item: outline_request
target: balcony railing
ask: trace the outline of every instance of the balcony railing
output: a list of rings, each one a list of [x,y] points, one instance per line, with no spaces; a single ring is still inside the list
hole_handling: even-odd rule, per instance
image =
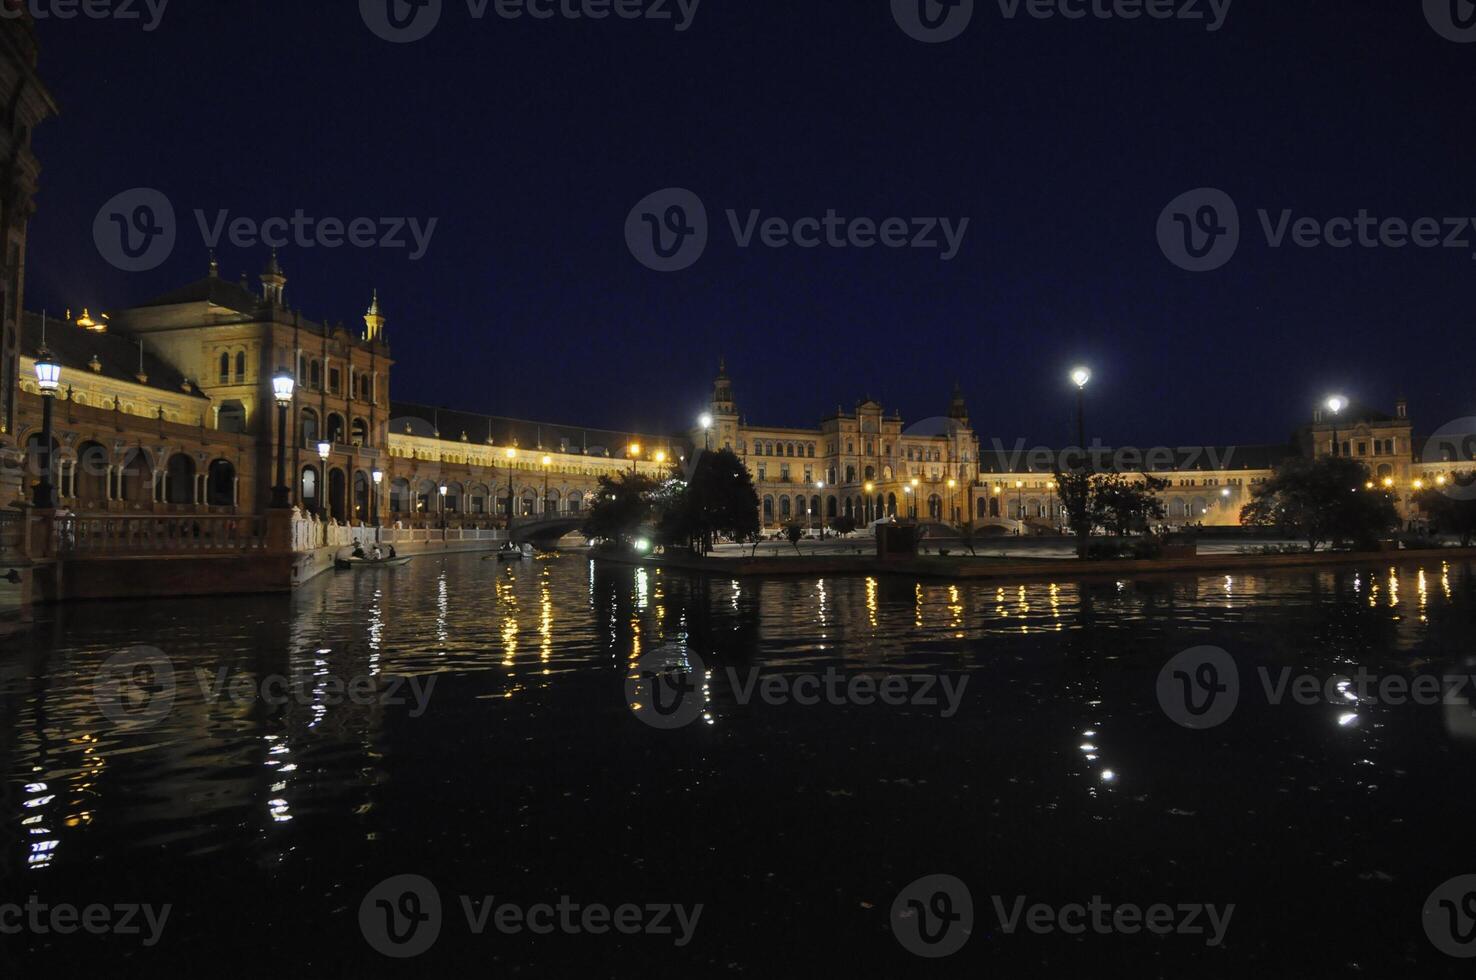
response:
[[[199,515],[178,517],[161,515],[133,517],[72,515],[58,518],[55,525],[57,553],[76,555],[148,555],[209,552],[220,553],[258,551],[266,547],[266,521],[261,517]]]

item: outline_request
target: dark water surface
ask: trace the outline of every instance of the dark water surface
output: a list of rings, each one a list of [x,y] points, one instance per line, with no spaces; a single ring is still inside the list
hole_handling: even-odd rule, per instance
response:
[[[850,976],[1399,976],[1468,974],[1471,964],[1438,953],[1422,929],[1421,905],[1443,880],[1476,870],[1476,722],[1467,706],[1383,704],[1351,694],[1312,705],[1269,704],[1257,668],[1330,677],[1364,667],[1401,678],[1466,669],[1476,617],[1476,581],[1466,565],[1375,567],[1097,584],[959,585],[861,578],[740,583],[603,566],[574,555],[504,567],[469,556],[418,559],[403,569],[327,575],[294,596],[97,604],[51,609],[0,657],[5,902],[171,904],[161,936],[0,935],[6,967],[41,977],[87,963],[120,975],[279,975],[764,976],[819,968]],[[472,935],[458,895],[516,903],[703,904],[687,946],[666,935]],[[1235,904],[1219,946],[1198,935],[1003,933],[990,900],[1038,902]],[[938,673],[967,684],[955,716],[928,705],[738,703],[725,667],[793,678],[837,666],[853,674]],[[950,959],[929,961],[906,952],[891,933],[891,903],[909,882],[934,872],[957,876],[971,889],[976,916],[970,942]],[[1201,644],[1224,648],[1237,660],[1244,690],[1232,718],[1207,732],[1181,728],[1162,711],[1155,686],[1167,658]],[[445,911],[438,940],[419,958],[395,961],[372,951],[360,928],[360,906],[370,888],[393,874],[420,874],[436,885]],[[633,658],[670,643],[698,652],[711,671],[704,718],[672,731],[646,725],[626,705],[625,683]],[[108,659],[136,644],[160,649],[176,670],[168,714],[112,721],[96,681]],[[336,679],[410,677],[431,688],[424,706],[334,697]],[[307,678],[286,705],[211,691],[276,675]]]

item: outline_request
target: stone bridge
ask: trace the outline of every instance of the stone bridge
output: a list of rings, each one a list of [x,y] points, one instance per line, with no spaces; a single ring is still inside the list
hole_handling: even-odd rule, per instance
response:
[[[560,538],[579,529],[584,524],[585,514],[570,515],[533,519],[521,519],[514,521],[511,530],[511,540],[517,544],[528,543],[541,550],[552,550]]]

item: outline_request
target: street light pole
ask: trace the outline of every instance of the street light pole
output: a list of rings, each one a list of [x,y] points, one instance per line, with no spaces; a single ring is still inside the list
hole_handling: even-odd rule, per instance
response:
[[[371,522],[375,528],[379,528],[378,502],[384,477],[383,471],[377,467],[372,470],[372,478],[373,492],[371,498]]]
[[[1071,374],[1072,381],[1078,386],[1078,439],[1080,451],[1085,455],[1087,450],[1086,443],[1084,412],[1084,391],[1091,378],[1091,371],[1085,367],[1077,367]]]
[[[542,459],[542,463],[544,467],[544,478],[543,511],[545,518],[548,514],[549,496],[549,477],[552,460],[550,456],[546,455]]]
[[[512,448],[507,448],[505,456],[509,460],[508,517],[509,541],[511,537],[511,532],[514,520],[514,469],[513,462],[516,457],[516,450]]]
[[[628,447],[628,453],[631,459],[631,470],[632,474],[637,473],[637,464],[641,449],[640,443],[632,442]]]
[[[35,371],[43,400],[43,416],[41,458],[42,463],[33,501],[35,507],[42,510],[56,510],[58,503],[52,476],[54,455],[53,450],[53,405],[59,386],[61,366],[44,346],[38,353]]]
[[[1340,443],[1338,433],[1338,417],[1342,409],[1347,406],[1347,399],[1341,396],[1335,395],[1327,399],[1326,406],[1332,414],[1332,456],[1340,456]]]
[[[711,447],[710,434],[713,423],[713,418],[711,414],[705,413],[699,417],[699,426],[704,430],[704,447],[706,451],[710,451]]]
[[[292,401],[295,382],[293,374],[285,369],[279,369],[272,378],[273,392],[278,408],[278,435],[276,485],[273,489],[271,503],[272,509],[285,509],[291,506],[290,495],[286,473],[287,419],[289,406]]]

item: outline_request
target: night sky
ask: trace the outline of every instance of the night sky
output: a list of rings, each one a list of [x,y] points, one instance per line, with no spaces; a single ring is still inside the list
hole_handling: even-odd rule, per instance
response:
[[[41,23],[42,71],[64,111],[35,135],[45,172],[30,247],[28,307],[119,309],[204,275],[207,249],[192,213],[439,219],[425,257],[410,262],[406,249],[283,248],[289,303],[315,319],[358,321],[376,285],[390,318],[396,397],[551,421],[644,430],[688,425],[704,403],[719,357],[726,354],[742,412],[755,424],[806,425],[869,394],[912,421],[944,413],[954,380],[961,381],[981,435],[1061,444],[1074,437],[1068,368],[1082,360],[1092,368],[1090,432],[1119,445],[1282,441],[1332,389],[1386,408],[1404,391],[1420,431],[1476,412],[1471,290],[1476,231],[1456,249],[1269,248],[1256,210],[1320,217],[1476,218],[1476,134],[1470,110],[1476,46],[1444,39],[1413,0],[1236,0],[1218,32],[1197,21],[1006,18],[997,0],[979,0],[969,29],[948,43],[922,44],[901,31],[886,0],[704,0],[685,32],[671,22],[472,19],[464,0],[447,0],[438,28],[419,43],[391,45],[372,34],[354,2],[173,0],[155,31],[118,19]],[[774,216],[969,217],[967,236],[952,262],[929,250],[736,247],[724,211]],[[670,186],[688,187],[705,201],[713,231],[705,255],[687,270],[663,275],[639,265],[625,245],[625,217],[645,195]],[[159,269],[127,274],[106,263],[93,242],[93,219],[110,196],[139,185],[163,190],[178,212],[178,244]],[[1220,187],[1240,206],[1240,250],[1223,269],[1196,275],[1169,264],[1155,238],[1160,212],[1183,191]],[[259,273],[268,251],[220,247],[225,277]]]

